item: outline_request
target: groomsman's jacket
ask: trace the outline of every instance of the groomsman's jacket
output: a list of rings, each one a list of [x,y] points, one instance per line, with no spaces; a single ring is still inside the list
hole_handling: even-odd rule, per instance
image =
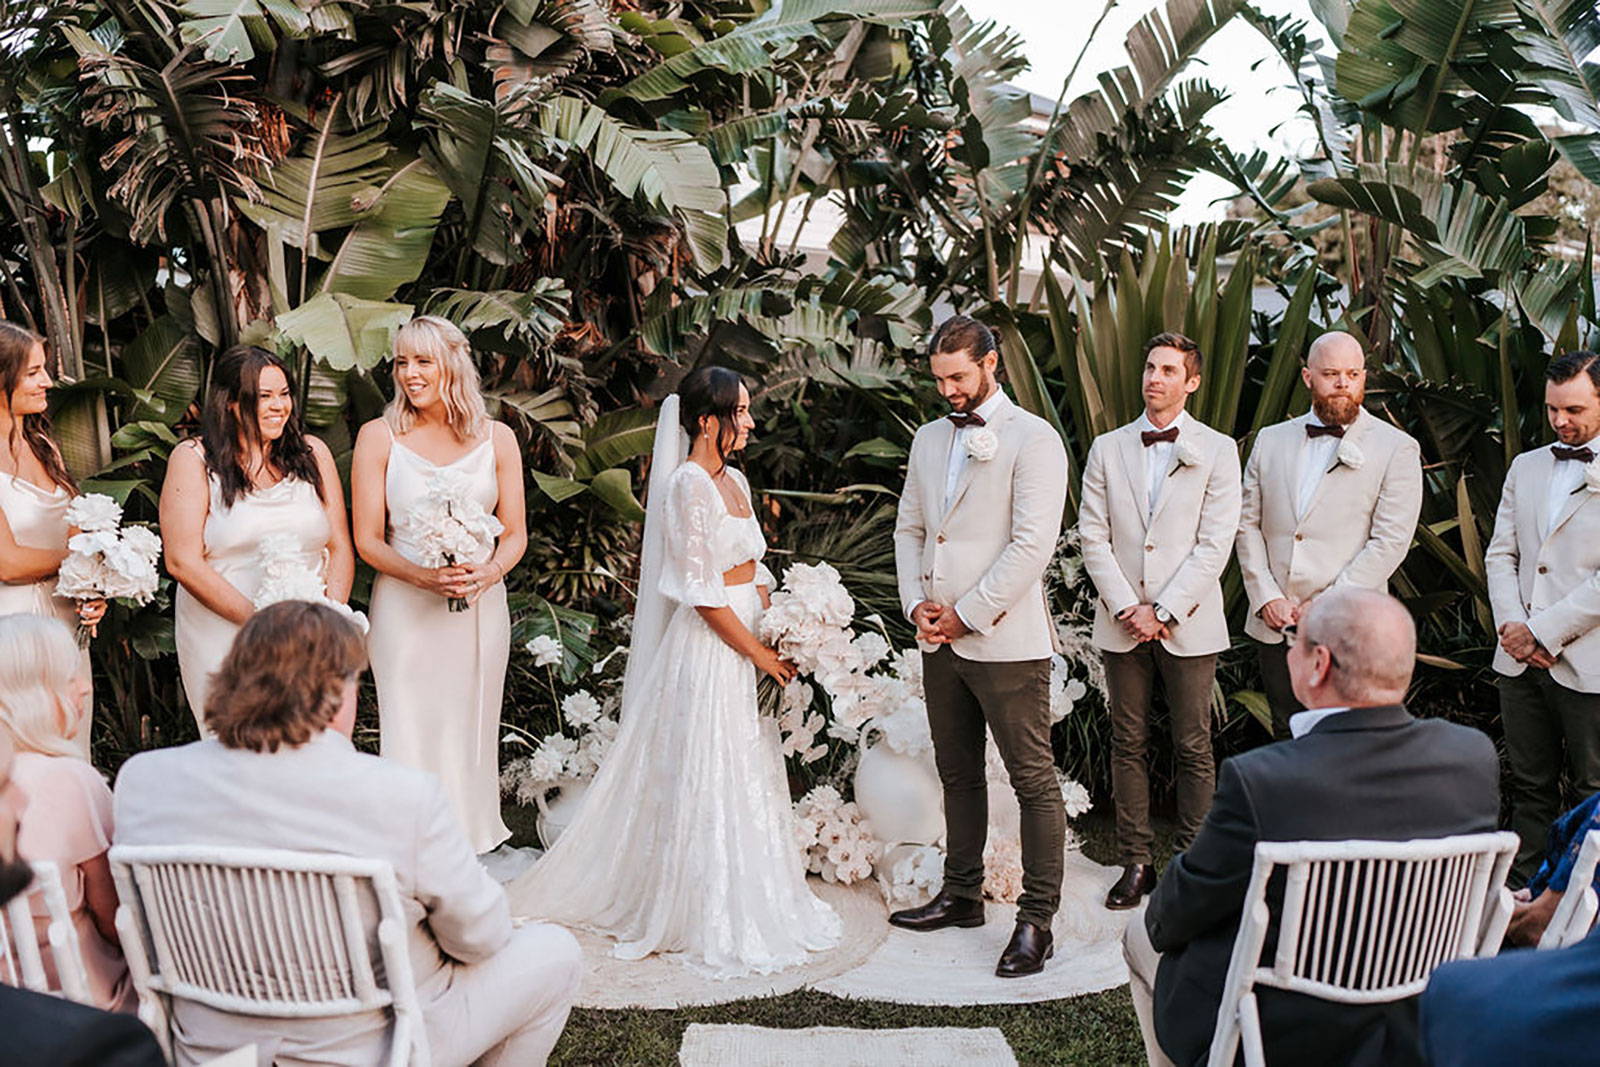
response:
[[[1008,662],[1044,659],[1057,649],[1057,638],[1043,589],[1043,575],[1055,552],[1066,498],[1067,457],[1059,436],[1049,424],[998,393],[980,408],[987,425],[960,435],[948,417],[921,426],[913,439],[895,533],[896,570],[903,611],[908,613],[924,599],[951,606],[972,631],[951,644],[958,656],[975,661]],[[969,454],[991,443],[995,451],[986,459]],[[953,485],[947,485],[953,462],[959,469]]]
[[[1557,683],[1579,692],[1600,693],[1600,487],[1600,467],[1592,464],[1586,472],[1576,460],[1558,461],[1547,446],[1518,455],[1507,474],[1492,539],[1486,554],[1487,581],[1496,628],[1508,622],[1525,622],[1543,647],[1558,658],[1549,673]],[[1497,646],[1493,666],[1502,675],[1517,676],[1527,668]]]
[[[1175,424],[1180,434],[1169,448],[1142,445],[1141,431],[1153,427],[1143,418],[1095,438],[1085,466],[1079,524],[1084,564],[1098,592],[1093,637],[1096,647],[1109,652],[1127,652],[1138,644],[1115,618],[1122,610],[1144,603],[1159,605],[1175,617],[1163,646],[1178,656],[1197,656],[1221,652],[1230,644],[1220,584],[1240,518],[1241,474],[1236,442],[1184,413]],[[1150,502],[1152,479],[1159,483],[1152,508]]]
[[[1341,438],[1318,439],[1331,457],[1302,510],[1302,473],[1316,477],[1301,458],[1318,446],[1308,439],[1306,425],[1315,421],[1310,414],[1261,429],[1244,472],[1242,520],[1236,543],[1248,602],[1247,635],[1271,645],[1283,641],[1257,614],[1266,603],[1281,598],[1301,603],[1335,583],[1383,590],[1409,551],[1421,509],[1422,475],[1419,445],[1413,437],[1363,410]]]

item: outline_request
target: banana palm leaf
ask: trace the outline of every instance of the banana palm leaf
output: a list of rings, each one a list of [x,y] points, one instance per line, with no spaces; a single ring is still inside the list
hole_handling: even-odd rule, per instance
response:
[[[1591,0],[1515,0],[1516,9],[1523,17],[1523,27],[1513,32],[1520,54],[1532,67],[1523,75],[1548,94],[1550,103],[1564,118],[1585,128],[1585,133],[1560,136],[1553,140],[1560,151],[1590,181],[1600,183],[1600,64],[1592,60],[1600,45],[1600,8]]]
[[[138,398],[127,410],[126,421],[156,420],[169,425],[181,419],[200,390],[202,378],[199,339],[170,314],[156,319],[136,338],[122,349],[117,364],[119,374]]]
[[[179,26],[180,39],[186,44],[205,43],[205,58],[220,63],[245,64],[254,59],[257,44],[268,52],[276,46],[276,39],[269,21],[288,37],[302,36],[312,26],[309,15],[290,0],[186,0],[179,9],[186,18]]]

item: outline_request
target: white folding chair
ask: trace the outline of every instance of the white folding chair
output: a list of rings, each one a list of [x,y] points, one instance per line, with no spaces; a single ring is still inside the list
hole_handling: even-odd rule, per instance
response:
[[[279,850],[189,846],[118,846],[109,852],[119,892],[118,928],[140,1003],[140,1015],[171,1056],[171,1001],[187,1000],[241,1016],[293,1019],[337,1017],[383,1010],[393,1014],[389,1067],[429,1067],[429,1047],[407,952],[407,922],[391,867],[384,861]],[[369,947],[375,943],[382,965],[380,978]],[[375,917],[363,911],[364,899],[376,907]]]
[[[1566,890],[1538,944],[1539,949],[1567,947],[1584,939],[1593,930],[1600,907],[1600,901],[1593,884],[1597,863],[1600,863],[1600,829],[1589,831],[1585,837],[1573,867]]]
[[[38,992],[55,994],[80,1003],[91,1004],[86,973],[77,935],[56,864],[52,862],[32,862],[33,880],[29,889],[6,904],[0,911],[0,982]],[[40,943],[32,905],[35,900],[44,903],[47,920],[44,945]],[[51,983],[44,964],[46,953],[53,965],[55,984]]]
[[[1516,834],[1501,832],[1407,841],[1263,842],[1256,845],[1254,866],[1226,980],[1208,1061],[1211,1067],[1231,1067],[1242,1042],[1247,1067],[1263,1067],[1265,1062],[1255,986],[1266,986],[1348,1004],[1389,1003],[1422,993],[1433,970],[1444,961],[1496,954],[1510,918],[1513,898],[1503,885],[1518,844]],[[1261,962],[1270,916],[1267,898],[1268,882],[1279,867],[1286,869],[1276,952],[1270,967]]]

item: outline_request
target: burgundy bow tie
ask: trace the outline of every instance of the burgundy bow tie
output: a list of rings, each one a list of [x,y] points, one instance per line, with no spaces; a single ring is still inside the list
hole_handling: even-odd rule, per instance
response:
[[[1305,428],[1308,439],[1313,439],[1323,436],[1331,436],[1342,439],[1347,429],[1343,426],[1330,426],[1311,423],[1306,423]]]
[[[1552,446],[1552,451],[1557,461],[1575,460],[1586,464],[1592,462],[1595,457],[1595,453],[1590,447],[1569,447],[1557,444]]]
[[[953,412],[946,417],[959,429],[974,427],[981,427],[987,424],[985,419],[976,413],[970,413]]]
[[[1145,447],[1149,447],[1158,442],[1175,442],[1179,434],[1179,426],[1173,425],[1163,430],[1157,431],[1141,431],[1141,441]]]

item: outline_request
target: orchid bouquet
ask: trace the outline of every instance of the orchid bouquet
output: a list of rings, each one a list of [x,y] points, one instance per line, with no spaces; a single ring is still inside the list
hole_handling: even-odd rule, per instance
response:
[[[504,528],[501,522],[472,496],[470,480],[456,471],[440,470],[432,474],[425,496],[411,508],[406,518],[407,525],[417,540],[422,555],[421,564],[430,567],[450,566],[479,558],[491,551]],[[461,597],[449,597],[449,611],[456,612],[467,610],[468,601]]]
[[[252,600],[253,606],[258,610],[270,604],[286,600],[303,600],[323,604],[337,611],[351,621],[363,635],[368,632],[369,622],[365,614],[327,596],[325,578],[326,552],[318,554],[313,561],[301,547],[298,539],[293,534],[276,533],[263,536],[258,544],[257,555],[258,566],[263,578]]]
[[[153,598],[159,585],[157,562],[162,548],[158,535],[147,527],[136,525],[121,526],[122,506],[109,496],[93,493],[76,496],[69,504],[65,514],[67,523],[81,531],[68,539],[68,554],[59,568],[56,595],[80,601],[121,598],[142,606]],[[80,647],[86,647],[94,632],[92,627],[80,622],[76,633]]]
[[[808,871],[822,875],[825,881],[847,885],[870,877],[881,852],[881,846],[872,833],[871,825],[854,802],[846,802],[835,786],[823,785],[813,789],[794,806],[797,843],[805,853]]]

